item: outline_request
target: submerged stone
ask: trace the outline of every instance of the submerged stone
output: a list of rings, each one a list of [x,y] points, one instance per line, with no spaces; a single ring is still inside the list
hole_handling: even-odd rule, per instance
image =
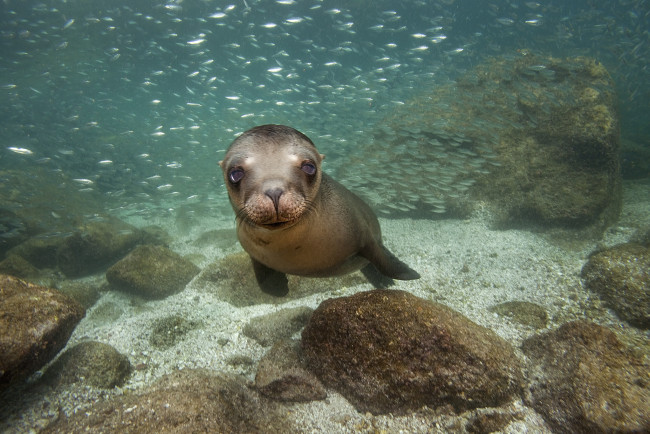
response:
[[[565,324],[556,330],[530,338],[523,343],[522,349],[528,358],[529,385],[530,393],[529,404],[544,417],[555,432],[566,433],[647,432],[650,425],[650,379],[650,367],[621,344],[614,333],[604,327],[585,321],[573,321]]]
[[[373,413],[402,413],[425,406],[434,407],[449,405],[458,411],[481,407],[497,406],[505,403],[520,391],[522,379],[519,363],[510,345],[491,331],[474,323],[448,307],[419,298],[403,291],[393,290],[373,290],[346,297],[325,300],[314,312],[302,335],[302,349],[309,368],[315,372],[326,386],[334,388],[352,402],[359,411],[369,411]]]
[[[627,243],[594,253],[582,269],[582,277],[587,288],[596,293],[613,309],[620,318],[638,327],[645,329],[650,328],[650,248],[637,244]]]
[[[110,398],[67,418],[61,418],[45,429],[43,433],[121,432],[142,433],[191,433],[195,432],[242,433],[297,432],[288,416],[286,411],[280,411],[279,406],[272,401],[264,399],[251,389],[243,377],[216,374],[205,370],[180,370],[164,376],[151,386],[137,392]]]
[[[374,139],[349,156],[337,177],[362,195],[385,215],[436,218],[443,216],[464,217],[474,212],[488,210],[496,223],[505,226],[534,225],[602,230],[619,216],[621,198],[621,184],[619,170],[619,125],[615,85],[605,68],[597,60],[581,57],[559,59],[526,52],[519,56],[504,58],[493,58],[469,71],[452,84],[440,86],[433,83],[385,118],[375,132]],[[367,180],[347,171],[349,164],[363,164],[367,171]]]
[[[191,321],[179,315],[171,315],[161,318],[159,318],[154,322],[152,332],[149,341],[154,348],[165,349],[174,346],[189,332],[199,327],[200,323],[193,321]]]
[[[0,275],[0,390],[12,382],[25,378],[46,364],[64,347],[77,324],[83,317],[85,312],[81,305],[69,297],[56,290],[35,285],[10,276]]]
[[[491,307],[489,310],[498,314],[509,318],[513,321],[523,325],[539,329],[546,327],[548,320],[548,314],[544,308],[534,303],[522,301],[510,301]]]
[[[124,384],[131,371],[131,365],[128,358],[109,345],[101,342],[89,341],[78,344],[62,353],[48,369],[44,375],[43,380],[49,384],[66,385],[77,383],[81,383],[100,388],[108,389]]]
[[[161,246],[141,245],[134,249],[131,253],[108,269],[106,273],[106,277],[109,283],[116,288],[148,298],[162,298],[181,291],[194,276],[200,271],[198,267],[167,248]]]

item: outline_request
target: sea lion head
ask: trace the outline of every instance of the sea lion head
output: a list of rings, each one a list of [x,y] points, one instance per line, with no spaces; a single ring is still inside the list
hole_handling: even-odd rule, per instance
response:
[[[319,191],[321,180],[321,163],[324,156],[319,154],[311,139],[293,128],[281,125],[261,125],[248,130],[235,139],[229,147],[223,160],[219,162],[222,169],[230,200],[239,221],[270,230],[276,230],[294,225],[310,210]]]

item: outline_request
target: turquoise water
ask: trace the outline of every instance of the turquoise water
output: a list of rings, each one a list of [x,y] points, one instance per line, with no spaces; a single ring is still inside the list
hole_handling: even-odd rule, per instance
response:
[[[0,140],[0,168],[42,169],[66,174],[78,189],[99,194],[108,209],[140,214],[198,201],[209,203],[226,200],[217,163],[234,137],[252,126],[267,123],[286,123],[308,134],[333,166],[353,148],[366,142],[381,120],[420,90],[446,84],[484,60],[496,56],[513,56],[525,49],[552,56],[590,56],[605,64],[618,86],[623,136],[646,144],[648,135],[647,116],[650,11],[648,1],[623,0],[614,2],[564,1],[297,1],[285,0],[130,2],[98,1],[4,1],[0,13]]]

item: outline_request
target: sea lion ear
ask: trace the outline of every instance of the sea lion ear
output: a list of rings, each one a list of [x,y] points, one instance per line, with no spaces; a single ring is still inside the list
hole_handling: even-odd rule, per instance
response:
[[[319,154],[320,156],[321,161],[323,161],[325,159],[325,155],[323,154]]]
[[[219,166],[223,168],[223,160],[222,160],[218,162]]]

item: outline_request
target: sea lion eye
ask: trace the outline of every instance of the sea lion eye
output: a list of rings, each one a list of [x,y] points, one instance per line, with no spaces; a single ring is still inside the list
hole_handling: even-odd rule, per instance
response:
[[[301,170],[308,175],[313,176],[316,172],[316,168],[315,164],[310,161],[304,161],[301,166]]]
[[[231,183],[235,184],[239,182],[244,176],[244,170],[241,168],[233,168],[228,174],[228,179],[229,179]]]

